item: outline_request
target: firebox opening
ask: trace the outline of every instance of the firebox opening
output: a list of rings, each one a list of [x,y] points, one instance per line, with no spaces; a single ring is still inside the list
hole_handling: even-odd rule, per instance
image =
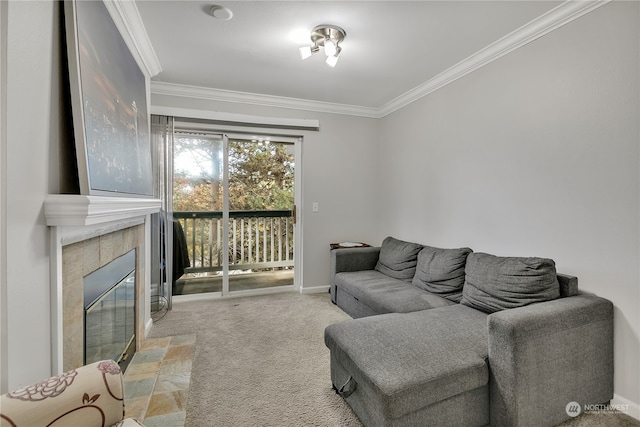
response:
[[[84,363],[88,364],[99,360],[110,359],[116,361],[124,372],[134,354],[136,345],[135,327],[136,307],[135,301],[136,289],[136,250],[134,249],[86,276],[83,280],[84,290]]]

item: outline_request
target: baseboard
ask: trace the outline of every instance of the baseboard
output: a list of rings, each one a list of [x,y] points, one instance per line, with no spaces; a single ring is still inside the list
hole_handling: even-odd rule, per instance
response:
[[[325,285],[327,286],[306,287],[301,288],[300,291],[301,294],[313,294],[324,293],[328,293],[329,291],[330,285]]]
[[[620,409],[619,411],[636,419],[636,420],[640,420],[640,404],[633,402],[618,395],[614,393],[614,398],[612,399],[610,404],[615,407]]]

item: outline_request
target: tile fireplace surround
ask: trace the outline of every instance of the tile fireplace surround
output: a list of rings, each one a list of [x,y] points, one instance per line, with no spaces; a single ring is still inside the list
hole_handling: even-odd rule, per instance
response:
[[[83,365],[84,330],[83,277],[131,250],[136,248],[136,337],[144,337],[151,324],[149,298],[150,288],[149,252],[150,232],[149,224],[150,214],[160,211],[161,201],[156,199],[70,195],[48,195],[45,201],[45,218],[51,234],[51,276],[52,372],[61,372]],[[138,345],[143,341],[139,338]]]

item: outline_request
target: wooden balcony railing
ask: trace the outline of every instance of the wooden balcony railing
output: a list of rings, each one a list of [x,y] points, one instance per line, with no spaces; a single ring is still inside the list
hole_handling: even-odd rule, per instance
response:
[[[291,210],[264,210],[260,211],[229,211],[229,232],[227,237],[229,242],[229,270],[269,269],[293,266],[293,219]],[[179,221],[185,234],[191,267],[184,272],[190,273],[221,271],[223,266],[223,217],[221,211],[197,212],[174,212],[173,217]]]

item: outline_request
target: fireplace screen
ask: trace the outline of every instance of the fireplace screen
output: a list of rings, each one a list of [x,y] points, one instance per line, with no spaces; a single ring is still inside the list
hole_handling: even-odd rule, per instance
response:
[[[134,249],[92,273],[84,277],[85,333],[85,364],[106,359],[112,359],[121,365],[124,369],[128,363],[130,355],[135,349],[135,276],[136,254]]]

